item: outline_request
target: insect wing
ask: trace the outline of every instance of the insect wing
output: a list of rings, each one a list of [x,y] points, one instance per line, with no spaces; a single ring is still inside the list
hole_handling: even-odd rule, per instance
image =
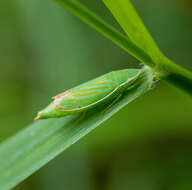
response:
[[[58,117],[64,116],[66,115],[84,111],[92,108],[100,103],[104,103],[114,98],[120,94],[130,86],[132,81],[136,80],[139,74],[139,69],[124,69],[126,70],[114,71],[97,78],[71,89],[64,92],[54,97],[54,101],[48,106],[43,110],[38,113],[36,120],[38,119]]]
[[[109,94],[114,90],[116,86],[114,84],[109,75],[111,74],[109,72],[108,76],[105,75],[97,78],[67,91],[65,93],[61,94],[59,98],[55,98],[55,101],[61,100],[58,103],[58,109],[59,107],[63,110],[68,111],[79,110],[93,106]]]

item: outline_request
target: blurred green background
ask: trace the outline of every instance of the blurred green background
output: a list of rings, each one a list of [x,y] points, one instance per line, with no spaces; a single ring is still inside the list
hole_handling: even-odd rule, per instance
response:
[[[192,98],[182,92],[161,82],[151,91],[132,103],[98,128],[52,161],[15,188],[15,190],[105,190],[187,190],[192,189]],[[130,67],[138,67],[138,61],[75,17],[51,0],[35,0],[31,1],[19,0],[11,0],[7,1],[0,1],[0,98],[0,142],[32,122],[36,112],[50,102],[50,98],[54,95],[88,80],[110,71]],[[157,42],[166,55],[182,66],[192,70],[192,5],[191,0],[132,0],[137,9]],[[109,23],[121,30],[100,0],[80,0]]]

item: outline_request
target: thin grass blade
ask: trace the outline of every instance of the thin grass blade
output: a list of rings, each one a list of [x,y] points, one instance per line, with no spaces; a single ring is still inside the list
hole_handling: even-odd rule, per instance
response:
[[[131,41],[133,42],[152,58],[155,63],[159,63],[160,59],[163,55],[159,49],[151,35],[144,24],[130,0],[103,0],[104,3],[111,12],[120,25],[124,30],[128,36]]]
[[[107,111],[103,113],[101,112],[106,108],[102,107],[95,110],[90,110],[86,115],[83,120],[77,122],[79,115],[73,115],[58,119],[59,118],[39,121],[35,122],[29,126],[24,129],[20,132],[0,145],[0,189],[7,190],[12,188],[19,183],[50,161],[67,148],[108,119],[125,106],[131,102],[135,99],[140,96],[151,88],[152,80],[151,74],[148,72],[143,76],[141,84],[131,90],[126,94],[114,105]]]

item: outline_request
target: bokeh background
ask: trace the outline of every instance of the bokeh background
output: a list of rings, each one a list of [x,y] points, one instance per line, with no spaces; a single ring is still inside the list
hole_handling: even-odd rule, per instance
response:
[[[192,188],[192,98],[182,92],[164,83],[159,83],[153,90],[136,100],[77,143],[19,185],[14,189],[17,190],[124,190],[188,190]],[[0,109],[0,141],[4,140],[32,122],[36,112],[50,102],[50,98],[56,94],[109,71],[132,67],[138,67],[138,61],[125,52],[51,0],[36,0],[30,1],[22,0],[0,1]],[[182,66],[192,70],[192,5],[191,0],[132,0],[143,19],[162,50],[170,58]],[[79,0],[118,29],[122,30],[100,0]]]

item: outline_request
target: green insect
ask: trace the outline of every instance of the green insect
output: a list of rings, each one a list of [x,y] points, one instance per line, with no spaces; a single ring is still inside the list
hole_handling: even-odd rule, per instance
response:
[[[124,92],[128,90],[134,86],[136,80],[139,78],[141,71],[140,69],[123,69],[125,70],[113,71],[97,78],[82,84],[76,87],[66,91],[54,97],[53,98],[53,102],[47,107],[43,110],[39,112],[35,120],[41,119],[61,117],[68,115],[88,111],[86,110],[92,109],[99,105],[109,103],[114,101],[118,99]]]

